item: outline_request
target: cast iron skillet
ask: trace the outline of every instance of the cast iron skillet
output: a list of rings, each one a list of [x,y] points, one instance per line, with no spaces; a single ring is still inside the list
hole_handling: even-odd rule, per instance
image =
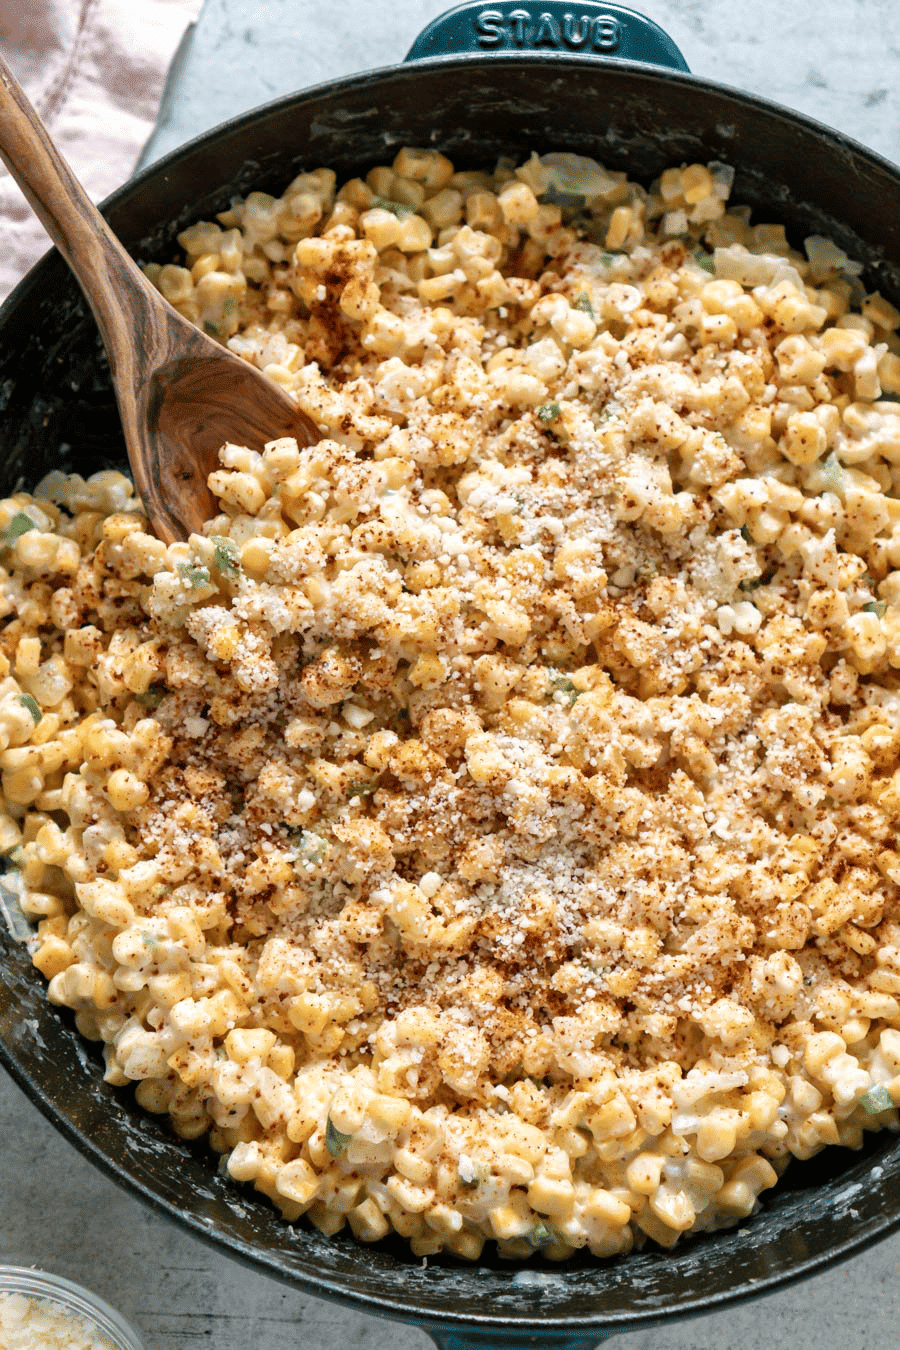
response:
[[[737,167],[733,200],[753,205],[756,219],[784,222],[797,242],[810,233],[826,234],[866,266],[866,285],[900,301],[900,171],[832,130],[760,99],[692,77],[671,41],[653,25],[619,6],[580,1],[499,0],[490,10],[464,4],[425,31],[412,51],[416,62],[336,81],[236,118],[153,166],[108,200],[106,215],[139,260],[171,260],[178,230],[227,206],[232,196],[259,188],[279,192],[298,171],[330,164],[344,178],[389,160],[400,145],[439,146],[461,167],[492,165],[497,157],[564,148],[591,155],[646,182],[672,163],[723,160]],[[900,1227],[900,1146],[890,1134],[872,1135],[861,1154],[831,1149],[808,1164],[793,1163],[782,1186],[739,1228],[686,1241],[669,1254],[650,1250],[605,1264],[579,1258],[559,1268],[535,1261],[523,1268],[488,1259],[474,1267],[436,1258],[423,1265],[396,1242],[365,1248],[351,1239],[286,1225],[264,1199],[219,1177],[202,1147],[183,1144],[135,1106],[131,1093],[102,1083],[99,1056],[76,1034],[69,1015],[49,1005],[22,942],[0,921],[0,1060],[31,1098],[74,1144],[114,1179],[222,1250],[318,1295],[424,1326],[444,1350],[490,1346],[588,1347],[616,1332],[718,1308],[814,1272]],[[125,461],[117,417],[95,328],[63,263],[54,252],[38,263],[0,312],[0,406],[4,455],[0,492],[34,482],[55,465],[87,472]]]

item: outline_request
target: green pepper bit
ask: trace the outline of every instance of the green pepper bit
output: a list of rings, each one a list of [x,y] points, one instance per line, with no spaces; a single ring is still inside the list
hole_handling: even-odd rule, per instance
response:
[[[527,1242],[536,1249],[549,1245],[559,1243],[561,1239],[558,1233],[546,1223],[540,1222],[525,1236]]]
[[[332,1157],[336,1158],[346,1150],[354,1137],[350,1134],[346,1134],[335,1127],[329,1114],[327,1121],[325,1140],[328,1151]]]
[[[211,542],[214,546],[214,560],[216,568],[225,576],[234,577],[240,573],[241,568],[239,548],[235,541],[225,536],[211,536]]]
[[[578,690],[571,679],[552,668],[548,672],[550,677],[551,697],[555,693],[561,693],[567,696],[569,707],[573,706],[575,702],[580,696],[582,691]]]
[[[27,532],[37,529],[36,523],[26,514],[22,512],[18,512],[13,516],[7,529],[6,535],[7,541],[11,542]]]
[[[20,694],[19,699],[20,703],[29,711],[36,726],[42,719],[43,713],[36,699],[31,694]]]
[[[313,831],[301,828],[298,832],[292,832],[291,841],[298,861],[310,867],[315,866],[321,862],[325,852],[326,844],[320,835]]]
[[[191,588],[198,588],[210,582],[210,573],[206,567],[190,563],[180,563],[177,568],[179,575]]]
[[[151,684],[146,691],[140,693],[135,696],[138,702],[151,709],[158,708],[168,692],[167,688],[161,684]]]
[[[881,1083],[869,1089],[860,1099],[860,1104],[867,1113],[874,1115],[893,1109],[895,1104],[891,1095],[886,1086]]]
[[[388,211],[399,218],[413,214],[413,208],[407,204],[381,197],[376,197],[373,205],[381,209]]]

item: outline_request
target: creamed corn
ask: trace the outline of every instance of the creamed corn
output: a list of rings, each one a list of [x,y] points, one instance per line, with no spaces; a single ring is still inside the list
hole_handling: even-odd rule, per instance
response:
[[[0,503],[0,747],[3,837],[51,1000],[74,1009],[81,1032],[104,1043],[109,1082],[128,1084],[187,1139],[207,1134],[232,1177],[262,1190],[287,1217],[375,1241],[395,1229],[420,1253],[477,1257],[489,1239],[508,1257],[614,1254],[747,1217],[789,1160],[899,1122],[900,1066],[900,312],[859,283],[860,268],[824,238],[793,250],[781,229],[727,206],[732,174],[723,165],[672,167],[648,191],[591,161],[563,153],[461,173],[440,153],[411,149],[339,189],[330,170],[301,174],[278,199],[260,192],[181,234],[184,262],[147,268],[171,303],[285,387],[322,430],[318,445],[225,446],[209,483],[221,509],[202,534],[168,547],[150,535],[129,481],[117,473],[49,479]]]

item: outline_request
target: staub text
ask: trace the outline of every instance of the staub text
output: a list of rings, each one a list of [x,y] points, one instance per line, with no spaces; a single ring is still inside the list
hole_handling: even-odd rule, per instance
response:
[[[579,50],[585,49],[609,52],[617,49],[620,41],[620,25],[614,17],[607,15],[587,15],[574,12],[564,14],[561,20],[546,11],[535,15],[521,8],[504,13],[499,10],[487,9],[477,13],[474,22],[476,37],[480,47],[496,48],[507,44],[522,48],[539,48]]]

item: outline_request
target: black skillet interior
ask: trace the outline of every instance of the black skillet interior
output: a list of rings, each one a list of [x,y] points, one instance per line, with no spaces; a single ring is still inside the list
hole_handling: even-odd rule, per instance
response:
[[[738,169],[732,200],[754,206],[754,219],[783,221],[797,242],[810,233],[827,234],[866,265],[866,285],[900,301],[900,172],[852,142],[777,107],[685,76],[621,62],[602,67],[581,58],[514,55],[427,61],[343,80],[236,119],[152,167],[112,198],[106,214],[139,260],[173,260],[177,231],[226,207],[233,196],[258,188],[278,193],[298,171],[330,164],[342,178],[391,160],[401,144],[440,146],[460,167],[491,166],[499,155],[566,149],[588,154],[647,183],[670,163],[722,160]],[[539,1324],[545,1346],[567,1329],[608,1332],[712,1308],[760,1292],[852,1253],[896,1228],[900,1148],[890,1135],[872,1136],[861,1154],[832,1149],[808,1164],[795,1164],[758,1214],[737,1229],[686,1242],[670,1253],[648,1251],[604,1265],[580,1258],[563,1268],[531,1264],[525,1272],[489,1259],[474,1268],[436,1258],[424,1265],[390,1242],[365,1250],[350,1240],[284,1224],[264,1200],[221,1179],[202,1147],[184,1145],[136,1107],[130,1093],[101,1083],[98,1057],[76,1034],[67,1015],[48,1005],[27,953],[0,925],[0,1059],[42,1110],[109,1175],[226,1251],[286,1280],[374,1312],[435,1324],[527,1331]],[[118,421],[95,328],[63,263],[54,254],[38,265],[0,311],[0,405],[3,451],[2,491],[33,483],[54,466],[87,472],[124,461]]]

